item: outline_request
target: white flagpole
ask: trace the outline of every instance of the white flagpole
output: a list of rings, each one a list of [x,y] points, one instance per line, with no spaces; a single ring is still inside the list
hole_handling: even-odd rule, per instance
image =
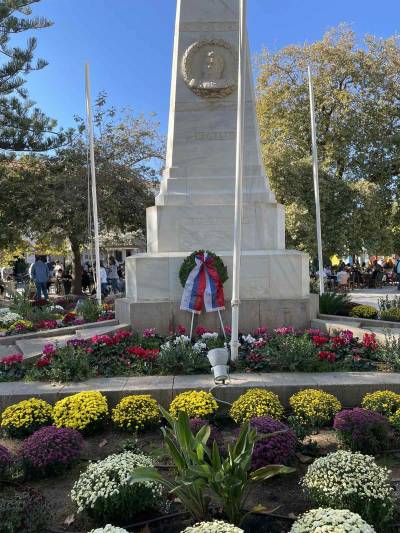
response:
[[[234,237],[233,260],[233,277],[232,298],[231,302],[232,312],[231,358],[234,362],[238,357],[239,341],[239,321],[240,289],[240,272],[242,229],[242,209],[243,157],[244,151],[243,147],[244,135],[245,99],[245,88],[247,57],[246,11],[246,6],[247,0],[240,0],[240,19],[239,42],[238,92],[237,127],[236,154],[236,169],[235,202]]]
[[[99,304],[101,303],[101,290],[100,267],[99,227],[98,218],[97,200],[96,175],[94,153],[93,123],[91,101],[90,77],[89,74],[89,64],[85,64],[86,95],[86,106],[88,125],[89,143],[90,161],[91,175],[92,191],[93,213],[94,228],[95,248],[96,276],[96,297]]]
[[[315,105],[311,69],[309,64],[308,69],[309,88],[310,102],[311,125],[312,137],[312,147],[313,167],[314,189],[315,195],[316,217],[317,240],[319,273],[320,294],[324,293],[323,257],[322,248],[321,224],[320,207],[319,185],[318,166],[318,156],[316,130]]]

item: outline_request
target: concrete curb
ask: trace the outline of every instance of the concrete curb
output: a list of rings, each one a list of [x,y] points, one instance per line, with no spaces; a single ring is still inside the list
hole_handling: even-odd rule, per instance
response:
[[[5,344],[12,344],[19,340],[29,340],[31,339],[64,336],[69,334],[73,335],[83,329],[88,329],[104,327],[102,324],[105,324],[109,326],[115,326],[119,324],[119,321],[116,319],[106,321],[102,322],[95,322],[72,326],[67,326],[54,329],[44,330],[28,333],[23,334],[0,337],[0,345]]]
[[[375,319],[367,319],[355,317],[351,317],[338,315],[331,315],[318,313],[318,319],[328,321],[341,322],[345,323],[350,322],[356,322],[360,323],[360,328],[366,328],[370,327],[386,329],[396,329],[400,327],[400,322],[388,321],[381,320]]]
[[[94,379],[79,383],[63,384],[53,384],[41,382],[8,382],[0,383],[0,411],[9,405],[33,397],[39,397],[53,404],[59,399],[78,392],[89,390],[99,390],[106,395],[112,408],[122,397],[132,394],[150,394],[166,408],[175,395],[186,390],[212,390],[216,398],[229,402],[233,401],[248,389],[256,387],[265,388],[277,393],[286,408],[291,395],[305,388],[315,388],[322,389],[337,396],[344,407],[360,406],[364,394],[377,390],[388,389],[400,394],[400,373],[366,372],[334,372],[329,373],[260,373],[232,374],[231,384],[216,387],[210,375],[151,376],[102,378]]]

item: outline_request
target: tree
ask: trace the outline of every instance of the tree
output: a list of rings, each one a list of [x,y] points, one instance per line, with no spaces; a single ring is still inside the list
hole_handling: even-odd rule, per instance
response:
[[[30,37],[25,48],[10,45],[11,37],[20,33],[49,27],[52,23],[46,18],[30,16],[32,11],[30,6],[41,0],[1,0],[0,5],[0,52],[5,60],[0,67],[0,150],[23,152],[28,151],[45,151],[61,145],[67,140],[71,132],[55,131],[56,121],[49,118],[29,100],[27,91],[25,87],[26,77],[30,72],[43,69],[47,64],[45,60],[39,59],[34,63],[34,54],[37,43],[36,38]]]
[[[74,141],[70,146],[59,149],[53,156],[25,156],[16,161],[4,163],[9,177],[0,182],[0,187],[11,197],[6,207],[6,217],[10,224],[17,224],[24,234],[37,238],[47,237],[56,242],[65,239],[69,242],[73,257],[73,293],[81,293],[81,246],[88,242],[89,227],[88,222],[88,149],[84,122],[78,118],[78,128]],[[103,231],[134,231],[145,228],[145,209],[154,202],[154,182],[156,175],[154,160],[163,158],[164,149],[163,141],[157,133],[158,124],[141,116],[134,116],[130,109],[118,114],[114,108],[107,109],[104,94],[96,102],[95,119],[96,124],[95,151],[98,201],[100,226]]]
[[[275,53],[264,50],[259,58],[258,107],[263,157],[270,180],[278,200],[286,205],[288,243],[311,253],[316,254],[315,211],[312,172],[311,139],[307,71],[307,64],[312,66],[317,114],[322,230],[325,255],[360,252],[364,248],[383,253],[392,251],[393,203],[397,195],[400,166],[400,117],[399,94],[400,42],[397,36],[384,40],[366,36],[363,47],[358,47],[354,33],[344,25],[328,32],[321,41],[301,46],[289,46]]]

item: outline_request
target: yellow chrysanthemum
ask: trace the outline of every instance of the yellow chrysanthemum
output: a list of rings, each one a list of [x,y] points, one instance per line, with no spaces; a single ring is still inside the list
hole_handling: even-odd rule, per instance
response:
[[[383,390],[377,391],[365,395],[362,401],[362,406],[363,408],[377,412],[385,416],[392,421],[393,416],[400,408],[400,395],[392,391],[388,390]]]
[[[112,420],[118,427],[124,430],[133,432],[142,430],[152,425],[157,424],[160,420],[158,405],[157,401],[149,395],[131,395],[123,398],[113,410],[112,413]]]
[[[318,428],[323,427],[331,422],[335,414],[341,410],[341,404],[337,398],[333,395],[320,390],[310,389],[305,389],[293,395],[289,400],[289,402],[295,416],[302,425]]]
[[[52,424],[53,420],[53,411],[52,406],[43,400],[36,398],[30,398],[8,407],[2,412],[0,427],[8,432],[11,436],[18,437],[29,435],[41,427]]]
[[[106,397],[97,391],[85,391],[65,398],[57,402],[54,407],[54,422],[57,427],[66,427],[73,428],[86,433],[93,431],[99,427],[108,415],[108,407]]]
[[[265,389],[258,388],[254,388],[241,395],[232,405],[230,412],[230,416],[235,422],[240,424],[253,418],[258,417],[269,416],[277,420],[282,418],[284,410],[278,396],[274,393]]]
[[[173,417],[177,418],[179,410],[185,412],[189,418],[208,418],[214,414],[218,410],[218,405],[215,399],[211,393],[204,391],[188,391],[177,395],[170,405],[169,412]]]

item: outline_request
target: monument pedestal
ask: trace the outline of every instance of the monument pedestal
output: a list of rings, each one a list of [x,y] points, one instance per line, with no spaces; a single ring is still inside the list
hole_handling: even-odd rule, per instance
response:
[[[315,317],[314,303],[310,299],[308,287],[309,281],[308,259],[306,255],[292,250],[271,250],[267,251],[244,251],[241,262],[240,309],[240,328],[244,331],[252,331],[258,327],[267,326],[271,328],[285,326],[308,327],[311,319]],[[126,298],[116,300],[116,314],[121,323],[132,323],[136,331],[141,331],[146,328],[155,327],[160,334],[167,334],[179,325],[183,325],[190,329],[191,314],[180,310],[180,302],[183,290],[179,280],[179,269],[188,252],[158,253],[139,254],[126,259]],[[204,313],[195,320],[201,325],[212,330],[220,331],[220,323],[217,313]],[[222,312],[224,324],[231,325],[231,311],[230,300],[232,292],[232,281],[230,277],[224,286],[226,311]],[[228,268],[228,273],[232,273],[232,252],[217,252]]]
[[[178,0],[175,34],[166,166],[155,205],[147,210],[147,253],[126,259],[126,298],[116,301],[116,316],[123,323],[132,323],[135,330],[154,327],[163,335],[180,324],[190,326],[191,314],[179,310],[183,290],[179,280],[179,270],[184,259],[194,251],[201,249],[217,252],[227,266],[229,279],[224,286],[226,307],[223,317],[225,324],[230,325],[234,210],[239,22],[239,0]],[[240,326],[243,331],[263,326],[276,327],[287,325],[298,327],[308,326],[314,308],[310,299],[308,257],[300,252],[285,250],[285,223],[283,206],[277,203],[268,183],[261,156],[250,58],[248,54],[247,63],[244,135],[243,224],[240,294]],[[220,329],[217,313],[203,313],[198,320],[203,325],[211,329]]]

